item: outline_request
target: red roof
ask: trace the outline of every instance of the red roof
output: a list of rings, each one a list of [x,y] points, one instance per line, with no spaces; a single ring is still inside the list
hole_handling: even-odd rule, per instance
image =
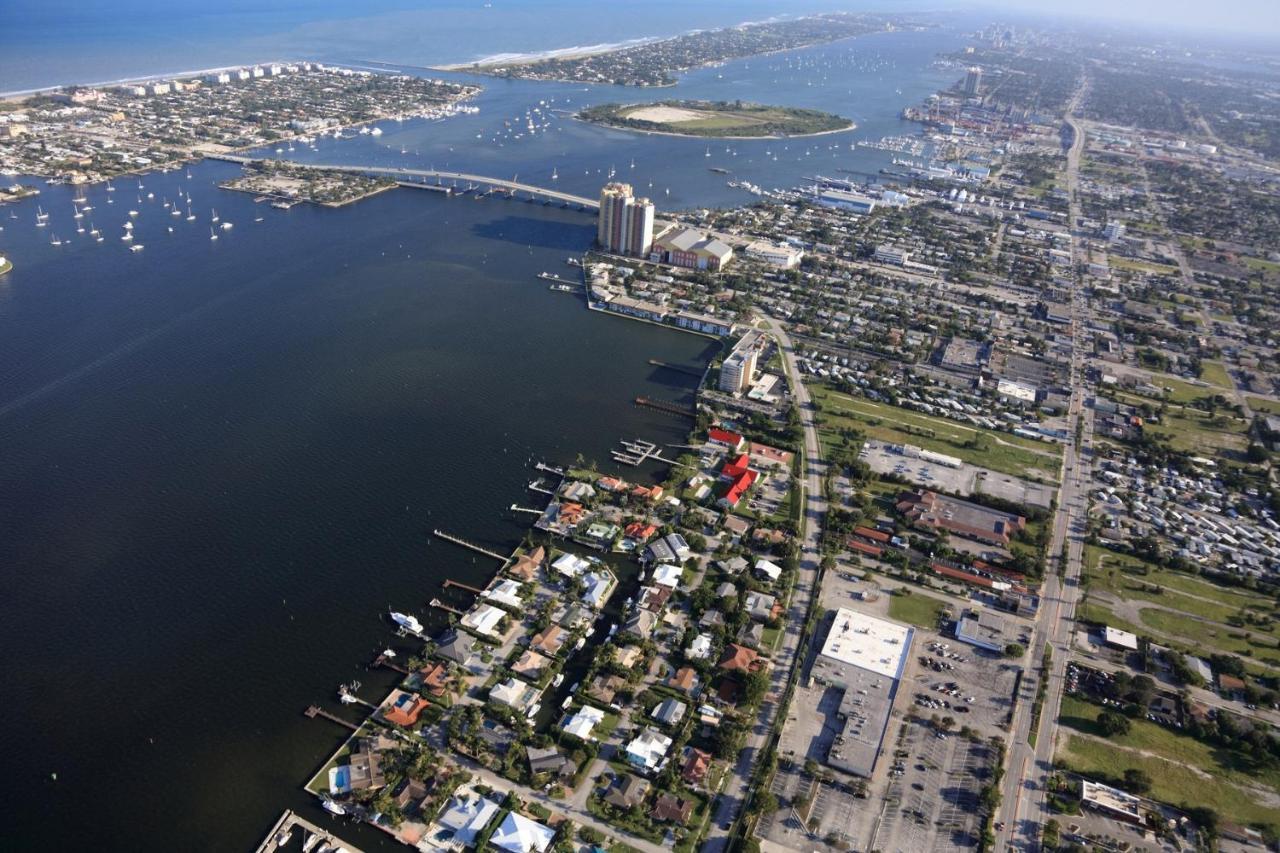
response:
[[[932,562],[929,567],[937,574],[964,582],[983,587],[992,588],[995,582],[991,578],[950,567],[940,563]]]
[[[854,528],[853,535],[884,544],[888,544],[891,538],[889,534],[884,532],[861,526]]]
[[[740,454],[732,461],[725,464],[721,471],[721,476],[731,479],[735,479],[749,470],[750,458],[747,454]]]
[[[658,529],[654,524],[637,521],[628,525],[625,529],[625,535],[632,540],[645,541],[657,533]]]
[[[743,495],[751,486],[755,481],[757,475],[755,471],[750,470],[746,470],[736,477],[733,481],[729,489],[724,496],[724,500],[730,505],[736,505]]]
[[[727,445],[735,449],[738,448],[743,441],[743,437],[739,434],[717,428],[711,428],[708,432],[708,436],[709,440]]]
[[[848,547],[852,550],[873,557],[880,557],[883,552],[883,548],[856,540],[852,539],[848,542]]]

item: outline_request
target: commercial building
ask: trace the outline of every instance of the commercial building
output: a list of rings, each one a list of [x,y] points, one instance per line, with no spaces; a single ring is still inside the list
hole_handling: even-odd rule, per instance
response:
[[[761,260],[772,265],[786,269],[793,268],[799,264],[803,256],[802,250],[786,244],[777,244],[764,240],[757,240],[746,246],[745,251],[747,255]]]
[[[734,256],[731,247],[719,240],[689,228],[672,227],[654,239],[649,254],[650,260],[687,268],[717,271],[724,268]]]
[[[891,245],[884,244],[877,247],[873,255],[873,258],[876,262],[904,266],[910,257],[910,253]]]
[[[913,492],[904,492],[899,495],[896,507],[913,526],[930,530],[940,530],[987,544],[1008,546],[1014,534],[1025,528],[1026,518],[924,490]]]
[[[1105,644],[1113,648],[1125,651],[1138,651],[1138,639],[1136,635],[1130,632],[1110,627],[1104,625],[1103,632],[1103,639]]]
[[[1107,222],[1102,232],[1102,236],[1109,241],[1115,242],[1123,238],[1125,231],[1125,226],[1124,222],[1117,220],[1112,220]]]
[[[971,67],[967,69],[963,87],[964,93],[969,96],[975,96],[979,93],[981,86],[982,70],[978,67]]]
[[[832,743],[825,762],[836,769],[870,778],[883,745],[883,740],[898,683],[909,654],[913,631],[909,627],[843,608],[838,608],[826,639],[812,666],[811,676],[814,680],[843,691],[838,713],[841,730]]]
[[[654,218],[654,205],[646,198],[634,198],[631,185],[623,183],[609,183],[601,190],[597,232],[597,241],[602,248],[612,253],[640,257],[649,255],[653,242]]]
[[[978,612],[970,611],[965,613],[956,625],[956,638],[962,641],[981,648],[996,652],[1003,652],[1004,648],[1011,642],[1006,632],[1006,619],[992,612],[986,610]]]
[[[1143,821],[1140,809],[1141,799],[1109,786],[1087,780],[1081,780],[1081,804],[1099,811],[1115,819],[1141,826]]]
[[[860,194],[840,189],[820,189],[816,198],[819,204],[864,215],[872,212],[877,204],[876,200]]]

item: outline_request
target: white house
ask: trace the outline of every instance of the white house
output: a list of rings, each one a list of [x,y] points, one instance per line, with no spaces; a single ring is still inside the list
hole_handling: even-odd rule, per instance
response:
[[[525,817],[517,812],[512,811],[508,813],[490,839],[490,843],[496,848],[513,853],[543,853],[554,840],[555,832],[547,826]]]
[[[659,769],[662,765],[673,743],[672,739],[647,726],[641,733],[626,746],[625,755],[628,762],[634,766],[645,770],[652,771]]]

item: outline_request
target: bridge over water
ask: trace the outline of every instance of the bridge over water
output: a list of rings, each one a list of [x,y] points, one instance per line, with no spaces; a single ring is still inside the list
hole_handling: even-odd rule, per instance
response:
[[[258,159],[228,154],[224,155],[213,155],[209,158],[249,165],[272,163],[286,163],[291,167],[321,171],[362,173],[384,175],[408,181],[412,179],[435,179],[439,181],[454,181],[490,187],[516,193],[522,193],[579,206],[587,209],[598,210],[599,204],[598,200],[510,179],[506,179],[468,173],[442,170],[351,164],[316,164],[266,159]]]

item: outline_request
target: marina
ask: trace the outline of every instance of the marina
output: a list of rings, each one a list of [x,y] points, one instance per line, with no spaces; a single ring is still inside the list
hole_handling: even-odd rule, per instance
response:
[[[339,839],[329,831],[290,810],[285,810],[256,849],[254,853],[278,853],[290,849],[296,833],[300,835],[301,850],[305,853],[365,853],[360,848]]]

